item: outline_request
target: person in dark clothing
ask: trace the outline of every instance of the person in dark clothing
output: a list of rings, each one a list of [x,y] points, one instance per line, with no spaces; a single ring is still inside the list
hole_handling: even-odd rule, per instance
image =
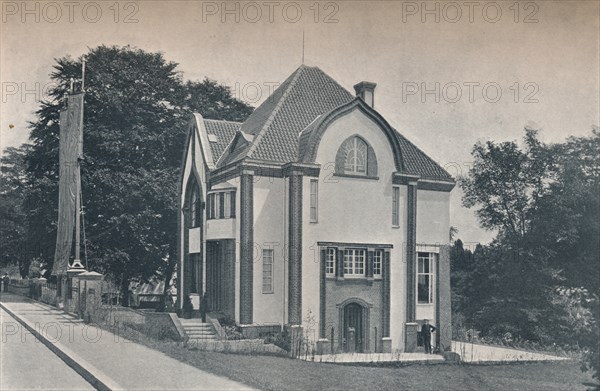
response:
[[[7,273],[6,272],[2,278],[3,291],[6,292],[8,292],[8,287],[10,280],[10,279]]]
[[[433,326],[429,324],[429,320],[425,319],[425,323],[422,326],[421,330],[421,334],[424,346],[425,352],[426,354],[430,354],[432,353],[431,344],[431,333],[436,331],[435,330],[437,329]]]
[[[200,313],[202,321],[204,324],[206,321],[206,316],[208,303],[207,296],[208,296],[206,292],[204,292],[201,298],[200,303]]]

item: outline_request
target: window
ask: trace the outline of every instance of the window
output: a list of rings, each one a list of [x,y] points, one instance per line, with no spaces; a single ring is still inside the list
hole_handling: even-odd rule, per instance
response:
[[[219,191],[208,194],[207,199],[207,219],[220,219],[235,218],[236,201],[235,198],[235,191]]]
[[[418,290],[418,304],[429,304],[433,303],[434,261],[435,253],[418,252],[418,272],[417,276]]]
[[[263,274],[262,293],[273,293],[273,249],[263,249]]]
[[[366,175],[367,171],[367,144],[360,137],[355,137],[344,144],[345,151],[344,170],[345,174],[353,174]]]
[[[317,222],[318,212],[318,180],[314,179],[310,179],[310,222]]]
[[[208,212],[208,219],[213,219],[216,217],[215,208],[215,194],[213,193],[208,195],[208,201],[209,205]]]
[[[220,192],[219,195],[219,218],[221,219],[225,218],[225,197],[226,193],[224,192]]]
[[[326,275],[330,276],[334,276],[335,275],[336,255],[337,249],[335,248],[327,248],[326,252],[326,256],[325,267]]]
[[[342,176],[364,177],[370,179],[377,179],[377,161],[374,150],[364,139],[357,135],[355,135],[346,139],[339,147],[335,159],[335,174]]]
[[[382,267],[383,251],[379,250],[374,251],[373,260],[373,276],[376,277],[381,277],[382,275]]]
[[[191,189],[189,193],[189,199],[187,200],[187,204],[189,207],[189,227],[192,228],[197,227],[201,224],[201,220],[202,208],[200,197],[200,192],[198,187],[195,181],[190,181],[189,185]]]
[[[344,252],[344,275],[353,276],[351,275],[360,276],[365,276],[365,249],[345,249]]]
[[[225,195],[224,196],[223,204],[224,214],[223,218],[230,218],[231,207],[230,204],[230,193],[228,192],[226,193],[221,193]]]
[[[397,227],[399,227],[400,223],[399,213],[400,211],[400,188],[398,187],[393,187],[392,202],[392,226]]]
[[[199,265],[200,267],[201,253],[195,253],[193,254],[189,254],[190,269],[191,281],[190,293],[199,293],[198,288],[200,284]]]

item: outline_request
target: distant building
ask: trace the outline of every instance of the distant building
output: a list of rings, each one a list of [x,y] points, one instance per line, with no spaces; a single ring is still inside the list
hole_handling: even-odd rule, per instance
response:
[[[414,351],[417,341],[417,329],[425,318],[438,328],[437,343],[449,348],[450,340],[449,198],[455,183],[449,174],[397,131],[373,108],[375,83],[363,82],[355,85],[356,97],[318,68],[303,65],[287,78],[277,89],[244,123],[210,120],[195,114],[191,120],[182,170],[180,200],[178,306],[182,307],[182,295],[189,295],[196,309],[203,291],[207,292],[211,311],[231,317],[248,333],[282,327],[301,326],[305,336],[313,340],[324,353],[335,352]]]

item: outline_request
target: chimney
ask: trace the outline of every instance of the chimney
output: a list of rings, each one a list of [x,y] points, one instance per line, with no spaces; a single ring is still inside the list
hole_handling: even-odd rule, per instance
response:
[[[373,108],[374,106],[374,90],[376,86],[376,83],[363,81],[353,86],[356,92],[356,96],[362,98],[364,102],[368,105]]]

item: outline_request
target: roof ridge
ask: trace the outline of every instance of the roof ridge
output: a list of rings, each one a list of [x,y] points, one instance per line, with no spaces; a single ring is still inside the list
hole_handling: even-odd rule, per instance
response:
[[[260,142],[266,131],[283,105],[283,104],[302,73],[306,68],[306,67],[303,63],[295,72],[294,76],[283,93],[281,97],[265,122],[259,131],[254,138],[245,156],[245,157],[249,157],[253,154]],[[270,99],[272,95],[271,95],[266,99]]]
[[[206,121],[221,122],[225,122],[234,124],[238,124],[240,125],[244,122],[233,121],[227,120],[222,120],[206,118],[202,118]]]

